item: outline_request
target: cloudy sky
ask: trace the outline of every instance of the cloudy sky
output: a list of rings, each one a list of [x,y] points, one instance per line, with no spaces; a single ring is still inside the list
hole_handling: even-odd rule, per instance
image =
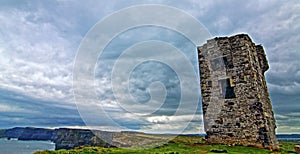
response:
[[[236,0],[215,0],[211,1],[193,0],[176,1],[166,0],[156,0],[148,1],[138,0],[66,1],[62,0],[40,1],[36,0],[28,1],[14,0],[8,1],[0,0],[0,128],[8,128],[18,126],[56,127],[81,127],[85,125],[77,110],[76,102],[73,96],[73,66],[77,51],[83,38],[95,24],[114,12],[124,8],[141,4],[161,4],[177,8],[193,16],[206,27],[212,37],[233,35],[240,33],[248,33],[256,44],[262,44],[266,52],[270,67],[266,74],[267,82],[277,122],[277,133],[300,133],[300,48],[300,2],[296,0],[285,1],[277,0],[255,0],[247,2]],[[194,117],[187,107],[185,114],[172,116],[180,104],[180,81],[173,69],[162,63],[151,61],[143,63],[136,67],[130,76],[128,89],[133,99],[143,104],[151,99],[150,94],[147,88],[153,81],[163,83],[167,91],[164,103],[159,110],[150,115],[140,113],[140,117],[129,113],[119,106],[113,93],[110,74],[117,59],[124,50],[137,43],[149,40],[158,40],[167,42],[180,49],[191,62],[196,72],[198,73],[197,66],[196,51],[191,42],[178,33],[160,27],[148,26],[127,31],[115,37],[100,56],[95,71],[95,90],[97,97],[101,102],[108,116],[122,127],[136,130],[162,132],[173,132],[182,128],[181,124],[192,119],[185,131],[187,133],[203,133],[203,127],[200,101]],[[110,125],[103,122],[102,129],[115,129]]]

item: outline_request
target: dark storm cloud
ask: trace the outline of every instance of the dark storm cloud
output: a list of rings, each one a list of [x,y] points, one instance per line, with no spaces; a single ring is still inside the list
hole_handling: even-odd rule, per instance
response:
[[[14,92],[4,90],[0,90],[0,122],[2,127],[26,126],[54,127],[58,125],[65,126],[72,125],[70,126],[77,125],[82,125],[83,123],[77,111],[75,103],[73,107],[67,106],[64,104],[58,104],[57,102],[45,101],[33,98]]]

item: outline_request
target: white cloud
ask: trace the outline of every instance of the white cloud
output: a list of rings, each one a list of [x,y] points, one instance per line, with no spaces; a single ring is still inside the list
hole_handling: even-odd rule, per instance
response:
[[[285,85],[271,84],[268,85],[269,88],[271,92],[283,94],[292,95],[299,94],[300,92],[300,84],[296,82],[293,83]]]
[[[199,123],[190,123],[187,127],[184,125],[180,123],[166,123],[160,124],[162,123],[157,123],[155,124],[144,126],[140,129],[142,132],[155,133],[165,133],[182,134],[195,134],[204,133],[204,127]],[[184,130],[185,129],[187,130]]]
[[[278,126],[277,129],[276,133],[281,134],[298,134],[300,130],[300,126]]]
[[[178,123],[187,122],[191,120],[195,120],[200,121],[202,120],[202,116],[196,115],[175,115],[171,116],[165,115],[161,115],[159,116],[150,116],[146,118],[147,121],[151,123],[159,123],[159,124],[163,123],[167,124],[165,123]]]
[[[5,113],[9,112],[20,113],[20,112],[23,113],[38,113],[35,111],[30,111],[24,108],[22,108],[18,106],[9,105],[2,103],[0,105],[0,112]]]
[[[36,98],[47,100],[56,100],[70,102],[71,100],[71,81],[72,61],[74,54],[70,50],[74,48],[68,40],[62,37],[59,29],[52,23],[48,21],[44,21],[42,20],[50,14],[42,8],[30,11],[32,12],[14,9],[9,9],[0,11],[1,26],[0,29],[1,34],[0,41],[0,68],[1,72],[0,79],[0,88],[17,92]]]

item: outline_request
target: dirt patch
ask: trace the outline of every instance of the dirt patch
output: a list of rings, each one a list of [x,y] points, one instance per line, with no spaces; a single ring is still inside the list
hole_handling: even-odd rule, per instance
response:
[[[188,146],[195,147],[206,147],[207,145],[200,143],[195,143],[193,144],[188,144]]]

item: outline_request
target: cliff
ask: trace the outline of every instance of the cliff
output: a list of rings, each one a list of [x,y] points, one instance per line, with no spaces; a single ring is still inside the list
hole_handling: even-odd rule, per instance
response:
[[[3,130],[0,130],[0,138],[16,138],[19,140],[38,140],[51,141],[55,143],[56,150],[57,149],[73,149],[74,147],[85,146],[95,146],[108,147],[109,145],[103,141],[93,134],[94,133],[89,130],[77,129],[68,129],[64,128],[54,129],[50,129],[38,128],[28,127],[22,128],[24,127],[15,127],[15,128]]]
[[[6,137],[5,136],[5,129],[0,129],[0,138]]]
[[[51,140],[51,138],[55,135],[54,133],[55,131],[51,129],[36,128],[30,127],[23,128],[21,127],[15,127],[17,128],[8,129],[4,131],[4,137],[11,138],[17,138],[20,140]]]
[[[61,128],[55,130],[51,140],[55,143],[56,147],[54,148],[59,149],[73,149],[74,147],[85,146],[95,146],[106,147],[110,147],[110,145],[97,137],[97,136],[94,135],[92,131],[88,130],[78,129],[71,129]]]
[[[137,132],[124,131],[122,132],[111,132],[96,130],[90,131],[92,130],[80,129],[69,129],[65,128],[53,129],[36,128],[28,127],[24,128],[20,127],[14,128],[0,131],[0,137],[11,138],[16,138],[19,140],[47,140],[51,141],[55,143],[55,149],[72,149],[76,147],[85,146],[113,147],[113,145],[119,147],[150,147],[154,144],[165,143],[175,136],[170,135],[162,135],[148,134]],[[105,141],[101,140],[105,137]],[[100,135],[101,139],[97,137]],[[107,141],[108,143],[104,142]]]

